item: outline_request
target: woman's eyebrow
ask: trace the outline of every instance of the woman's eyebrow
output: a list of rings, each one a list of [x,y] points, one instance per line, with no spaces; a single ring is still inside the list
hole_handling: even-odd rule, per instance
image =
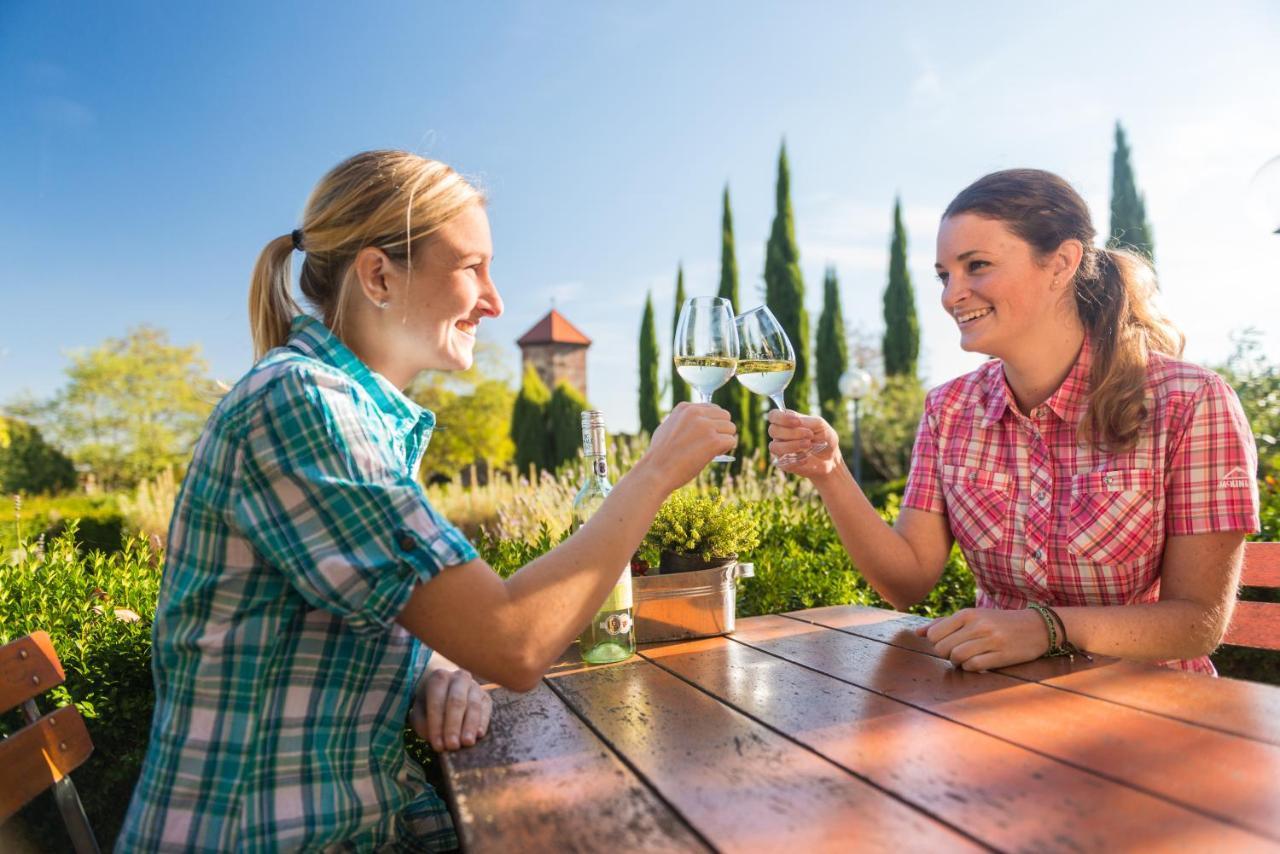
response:
[[[974,248],[961,253],[954,258],[958,261],[963,261],[972,255],[984,252],[984,250]],[[935,269],[940,269],[944,266],[940,261],[935,263]]]

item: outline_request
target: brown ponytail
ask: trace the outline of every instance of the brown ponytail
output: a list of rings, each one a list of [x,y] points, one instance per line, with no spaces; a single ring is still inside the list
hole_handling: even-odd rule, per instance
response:
[[[1078,240],[1085,249],[1073,282],[1076,309],[1092,347],[1091,392],[1087,410],[1079,428],[1079,440],[1111,454],[1133,448],[1147,414],[1144,404],[1146,370],[1151,352],[1179,358],[1185,342],[1182,333],[1159,311],[1154,302],[1157,286],[1153,268],[1146,258],[1130,250],[1099,248],[1092,245],[1096,234],[1087,207],[1080,196],[1064,179],[1043,170],[1015,169],[988,174],[961,192],[946,209],[942,219],[965,212],[1001,221],[1043,258],[1058,250],[1066,240]]]
[[[1080,426],[1080,438],[1103,450],[1115,453],[1133,448],[1147,414],[1144,405],[1146,371],[1150,353],[1181,357],[1185,341],[1183,334],[1157,309],[1154,300],[1157,289],[1155,273],[1147,258],[1130,250],[1088,247],[1075,277],[1075,298],[1077,311],[1090,339],[1093,355],[1090,402]]]

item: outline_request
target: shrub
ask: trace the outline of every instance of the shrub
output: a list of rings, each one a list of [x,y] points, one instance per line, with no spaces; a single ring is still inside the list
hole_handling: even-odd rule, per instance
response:
[[[657,565],[656,556],[664,551],[701,556],[704,560],[744,554],[757,546],[760,540],[759,525],[753,510],[741,501],[729,503],[717,488],[701,494],[694,489],[686,487],[675,492],[663,503],[642,543],[643,556],[652,565]]]
[[[159,557],[142,537],[127,541],[117,553],[83,552],[77,547],[77,523],[70,521],[61,535],[40,545],[27,542],[15,561],[0,561],[0,645],[40,629],[48,632],[66,672],[66,683],[48,694],[42,710],[75,702],[84,716],[95,747],[94,755],[74,775],[85,809],[100,841],[108,851],[119,830],[146,749],[154,697],[150,667],[151,629],[160,583]],[[46,792],[17,817],[34,828],[62,827],[51,796]],[[6,735],[22,723],[15,712],[0,719],[0,728]],[[134,622],[126,610],[141,617]]]

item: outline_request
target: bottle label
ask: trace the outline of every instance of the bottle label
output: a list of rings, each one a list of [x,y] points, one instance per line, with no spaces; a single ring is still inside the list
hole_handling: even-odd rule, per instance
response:
[[[593,468],[593,474],[598,478],[607,479],[608,472],[606,459],[603,457],[595,457],[592,464]]]
[[[612,636],[622,635],[628,633],[632,625],[631,615],[625,611],[610,615],[598,625],[601,630]]]

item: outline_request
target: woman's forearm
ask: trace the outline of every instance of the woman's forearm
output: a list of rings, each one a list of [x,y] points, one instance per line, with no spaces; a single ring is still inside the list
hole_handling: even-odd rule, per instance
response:
[[[920,554],[904,533],[886,523],[864,495],[847,469],[842,466],[825,479],[814,481],[841,541],[855,566],[879,594],[896,608],[904,609],[923,599],[937,582],[946,561],[946,549],[942,550],[941,559],[935,554]],[[933,552],[938,550],[923,546],[920,551]]]
[[[1188,599],[1167,599],[1152,603],[1115,606],[1074,607],[1054,608],[1064,623],[1069,640],[1078,647],[1091,652],[1135,660],[1156,661],[1197,658],[1213,651],[1220,642],[1229,616],[1229,604],[1226,612]]]

